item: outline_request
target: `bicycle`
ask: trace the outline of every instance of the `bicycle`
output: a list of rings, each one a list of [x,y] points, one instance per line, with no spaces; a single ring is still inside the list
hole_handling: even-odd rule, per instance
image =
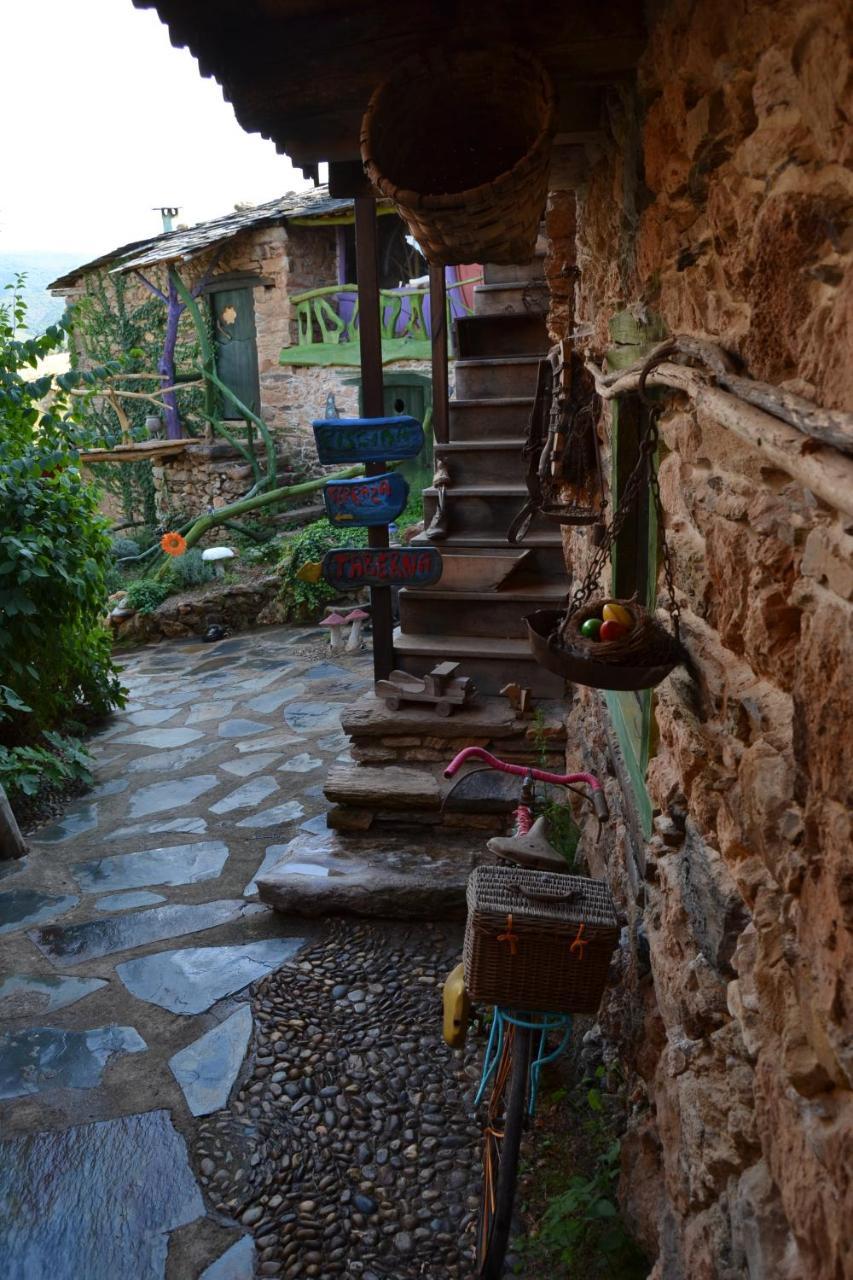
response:
[[[483,1181],[476,1242],[476,1259],[478,1280],[498,1280],[502,1276],[511,1227],[521,1141],[526,1118],[534,1116],[542,1067],[566,1052],[572,1035],[572,1013],[518,1009],[495,1005],[475,1106],[481,1103],[489,1090],[483,1134]],[[600,782],[590,773],[560,775],[503,761],[478,746],[461,750],[444,771],[451,778],[466,761],[476,759],[501,772],[517,775],[524,778],[512,836],[491,838],[486,846],[502,866],[569,876],[566,860],[548,842],[544,817],[533,818],[534,789],[537,781],[570,789],[590,803],[600,823],[609,816]],[[463,1043],[471,1013],[461,964],[450,974],[445,985],[445,1039],[457,1048]],[[586,947],[582,922],[572,946]],[[508,938],[514,951],[512,915],[502,938]],[[611,902],[608,891],[597,882],[585,881]],[[618,921],[613,908],[614,942],[618,937]],[[581,782],[590,789],[591,798],[576,787]],[[557,1047],[548,1049],[548,1039],[554,1035]],[[569,901],[574,892],[556,896]]]

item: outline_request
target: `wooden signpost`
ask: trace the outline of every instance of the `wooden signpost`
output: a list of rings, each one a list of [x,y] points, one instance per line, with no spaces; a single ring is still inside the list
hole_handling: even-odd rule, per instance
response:
[[[329,464],[340,462],[380,462],[384,465],[389,461],[417,457],[424,445],[423,426],[413,416],[405,416],[382,418],[317,420],[312,424],[320,463]]]
[[[428,586],[438,581],[442,572],[442,560],[439,552],[432,547],[390,547],[378,549],[341,548],[327,552],[322,563],[322,575],[327,584],[337,589],[350,590],[363,586],[378,588],[396,586]]]
[[[333,525],[367,527],[386,524],[395,519],[404,509],[408,500],[409,486],[403,476],[393,471],[376,476],[352,480],[330,481],[324,491],[324,501],[328,519]]]

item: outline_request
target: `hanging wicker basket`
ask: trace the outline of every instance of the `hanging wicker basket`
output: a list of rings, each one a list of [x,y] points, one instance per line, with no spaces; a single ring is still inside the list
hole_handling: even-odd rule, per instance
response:
[[[681,645],[652,614],[634,601],[610,600],[604,598],[579,608],[567,618],[563,611],[539,610],[526,617],[530,647],[540,665],[576,683],[596,688],[619,691],[638,690],[657,686],[683,658]],[[600,616],[606,603],[617,603],[631,614],[633,625],[626,635],[615,641],[603,642],[584,637],[579,629],[587,619]]]
[[[546,197],[551,144],[555,126],[555,97],[550,77],[531,53],[501,46],[489,49],[432,50],[401,63],[392,76],[374,91],[362,122],[361,149],[365,172],[374,186],[394,202],[431,265],[456,265],[469,262],[524,263],[532,258]]]

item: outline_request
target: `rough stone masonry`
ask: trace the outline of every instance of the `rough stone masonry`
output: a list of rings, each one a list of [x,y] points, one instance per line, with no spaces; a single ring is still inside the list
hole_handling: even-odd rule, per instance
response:
[[[709,417],[670,396],[661,421],[660,481],[689,660],[658,688],[654,702],[657,742],[647,776],[656,832],[644,855],[629,790],[609,781],[610,803],[617,816],[594,873],[607,875],[649,940],[651,975],[636,960],[628,991],[603,1020],[632,1072],[634,1109],[623,1151],[622,1199],[629,1217],[655,1261],[654,1280],[837,1279],[849,1274],[850,1168],[853,1067],[851,968],[850,734],[853,571],[850,514],[832,509]],[[547,216],[554,339],[576,332],[597,359],[612,345],[610,321],[626,311],[638,330],[691,334],[717,342],[741,360],[748,375],[792,389],[826,408],[851,408],[851,200],[848,53],[841,3],[675,1],[654,5],[637,87],[609,100],[606,145],[588,153],[585,173],[558,164]],[[587,742],[583,763],[601,774],[611,766],[613,734],[598,693],[581,689],[570,710],[568,743]],[[566,560],[576,573],[587,562],[588,532],[567,535]],[[601,429],[610,448],[611,415],[606,408]]]

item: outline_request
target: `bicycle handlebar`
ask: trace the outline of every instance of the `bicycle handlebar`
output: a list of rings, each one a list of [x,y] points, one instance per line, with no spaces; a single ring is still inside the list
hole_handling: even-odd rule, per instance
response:
[[[592,792],[592,799],[596,814],[602,818],[606,818],[608,814],[604,793],[597,778],[589,773],[578,773],[563,775],[554,774],[527,766],[502,761],[481,747],[472,746],[464,749],[456,755],[444,771],[444,776],[450,778],[468,759],[480,759],[496,770],[524,777],[529,775],[538,781],[555,785],[570,786],[576,783],[584,783],[589,786]]]

